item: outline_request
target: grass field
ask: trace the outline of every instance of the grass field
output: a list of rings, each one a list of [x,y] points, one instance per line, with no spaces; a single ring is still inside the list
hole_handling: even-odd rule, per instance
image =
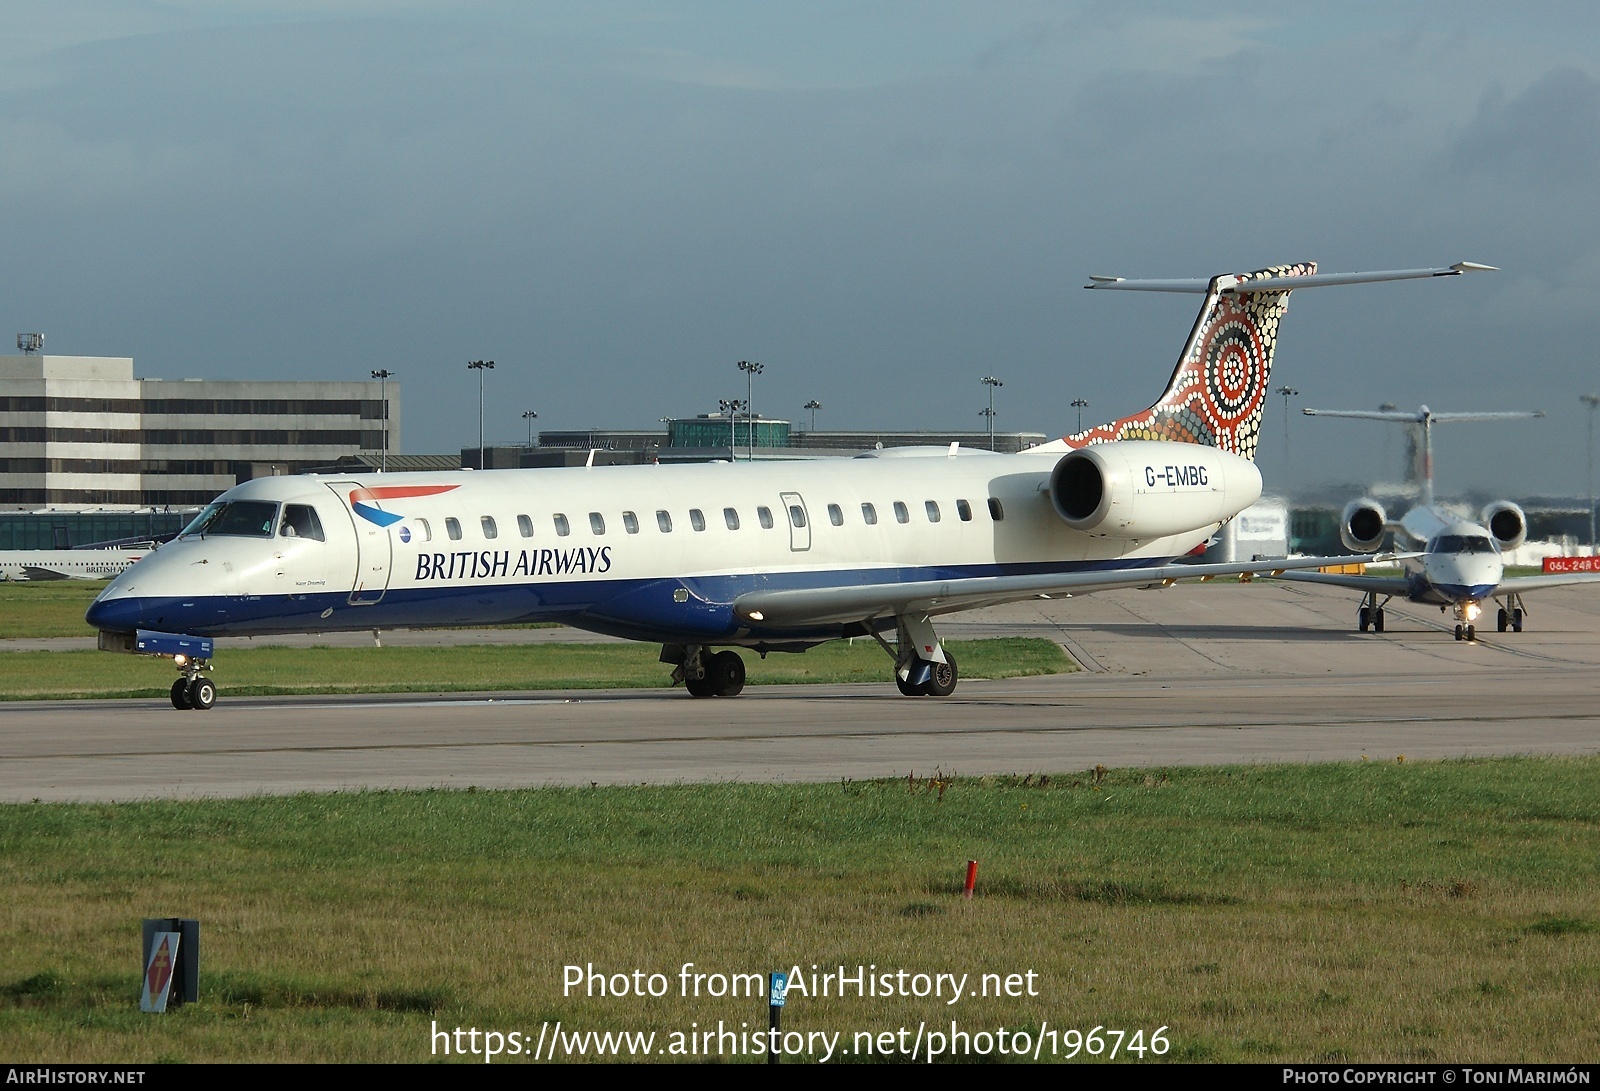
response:
[[[852,1033],[958,1022],[963,1028],[1166,1029],[1172,1060],[1590,1060],[1600,1052],[1600,905],[1599,760],[1516,760],[1121,771],[1067,775],[767,786],[743,785],[355,794],[118,805],[13,805],[0,808],[0,1056],[13,1061],[429,1060],[432,1023],[531,1034],[560,1019],[566,1032],[655,1029],[662,1049],[671,1031],[766,1021],[761,1000],[678,997],[683,962],[704,973],[867,965],[883,971],[1034,974],[1038,995],[960,1000],[790,996],[784,1027]],[[156,914],[202,920],[202,1002],[158,1018],[137,1013],[139,920]],[[592,964],[605,973],[660,972],[672,987],[660,1000],[562,996],[563,966]],[[976,899],[958,895],[966,859],[981,860]]]
[[[217,655],[215,678],[223,696],[372,692],[425,692],[668,687],[671,667],[658,661],[659,646],[639,644],[549,644],[424,647],[392,646],[379,648],[273,647],[230,649]],[[0,653],[0,700],[100,697],[164,697],[177,674],[168,660],[90,651]],[[892,663],[875,642],[829,643],[801,655],[773,654],[764,660],[746,653],[747,684],[890,682]],[[1058,645],[1044,639],[1008,638],[947,644],[965,678],[999,678],[1055,673],[1077,669]]]
[[[0,582],[0,639],[75,636],[95,636],[95,631],[84,622],[84,613],[92,601],[107,584],[101,581],[61,580],[51,581]]]

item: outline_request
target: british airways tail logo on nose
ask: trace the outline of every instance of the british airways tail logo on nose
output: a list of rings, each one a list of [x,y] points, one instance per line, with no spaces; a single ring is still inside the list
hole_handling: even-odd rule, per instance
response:
[[[402,515],[384,511],[363,501],[381,502],[391,500],[434,495],[454,490],[458,485],[437,485],[433,486],[385,486],[356,489],[350,492],[349,499],[353,511],[362,518],[381,527],[386,527],[402,520]]]

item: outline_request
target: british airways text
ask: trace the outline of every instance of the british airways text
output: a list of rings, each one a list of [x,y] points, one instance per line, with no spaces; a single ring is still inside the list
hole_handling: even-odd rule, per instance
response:
[[[499,577],[606,573],[611,566],[610,546],[560,549],[520,550],[513,561],[512,550],[461,551],[446,553],[420,553],[417,559],[416,580],[482,579]]]

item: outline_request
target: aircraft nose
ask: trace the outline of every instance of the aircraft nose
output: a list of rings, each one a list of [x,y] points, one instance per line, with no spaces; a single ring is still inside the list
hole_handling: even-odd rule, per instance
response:
[[[141,620],[142,608],[139,599],[128,597],[119,597],[112,599],[98,599],[91,604],[85,614],[85,621],[94,628],[119,632],[133,632],[138,628]]]

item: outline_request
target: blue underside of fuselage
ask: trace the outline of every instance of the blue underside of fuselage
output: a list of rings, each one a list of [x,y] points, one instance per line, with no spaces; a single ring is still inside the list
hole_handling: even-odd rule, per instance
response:
[[[625,638],[667,643],[760,643],[833,639],[841,636],[841,624],[775,628],[757,627],[734,617],[732,602],[751,591],[798,590],[1036,574],[1131,570],[1171,563],[1168,557],[1078,563],[1008,564],[765,573],[630,580],[603,580],[389,589],[376,601],[354,605],[347,591],[289,595],[119,598],[93,603],[85,617],[97,629],[129,633],[141,629],[206,636],[240,636],[288,633],[556,622]],[[687,591],[686,602],[673,600],[678,591]],[[892,627],[893,618],[883,618],[881,627]]]
[[[1479,602],[1490,597],[1498,584],[1468,585],[1434,584],[1422,579],[1413,582],[1413,589],[1409,597],[1414,601],[1434,604],[1449,605],[1465,602]]]

